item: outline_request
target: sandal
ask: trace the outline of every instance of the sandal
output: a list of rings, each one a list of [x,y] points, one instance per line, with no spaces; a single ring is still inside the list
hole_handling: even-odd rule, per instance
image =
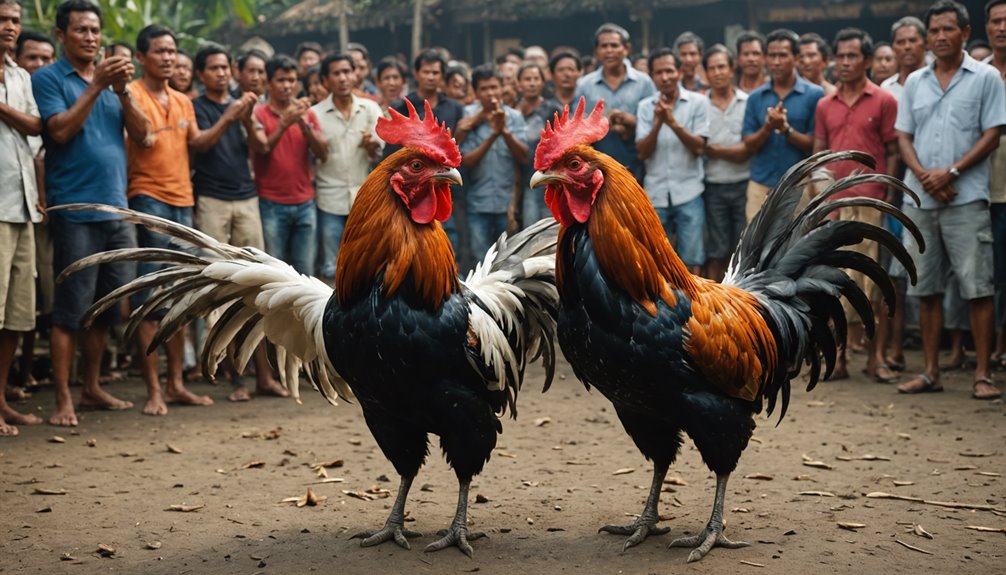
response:
[[[913,379],[898,386],[897,388],[899,393],[908,394],[931,393],[943,392],[944,388],[929,376],[925,374],[920,374]]]
[[[1002,392],[996,388],[992,379],[987,377],[983,377],[981,378],[976,378],[973,383],[973,389],[972,398],[980,400],[991,400],[1000,398],[1002,396]],[[994,391],[979,394],[976,387],[981,384],[991,387]]]
[[[901,378],[896,371],[892,367],[885,363],[878,366],[874,371],[873,378],[876,383],[883,384],[889,384],[897,381]],[[881,370],[885,370],[890,374],[886,376],[881,375]]]
[[[890,357],[885,357],[885,364],[893,371],[900,372],[905,370],[905,364],[903,360],[901,361],[896,360]]]

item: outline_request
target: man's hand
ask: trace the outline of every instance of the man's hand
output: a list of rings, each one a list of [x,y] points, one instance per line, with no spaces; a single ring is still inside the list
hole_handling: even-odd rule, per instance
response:
[[[121,56],[114,56],[102,59],[96,66],[93,78],[93,83],[101,89],[105,89],[111,86],[117,92],[122,92],[127,84],[130,80],[134,71],[133,65],[131,61]]]
[[[365,150],[370,158],[372,159],[376,157],[380,148],[380,142],[374,139],[369,131],[364,130],[360,132],[362,136],[359,146]]]
[[[488,120],[493,133],[493,134],[498,135],[502,134],[505,128],[506,115],[499,100],[493,99],[493,107],[489,114]]]
[[[230,122],[236,120],[243,121],[247,121],[251,119],[255,107],[258,101],[258,96],[251,92],[245,92],[241,97],[233,101],[225,112],[225,116],[233,111],[233,115],[228,118]]]
[[[766,120],[766,125],[771,129],[777,131],[782,131],[786,129],[788,125],[787,114],[787,110],[783,106],[783,102],[781,101],[775,106],[767,109]]]
[[[919,173],[918,177],[924,188],[924,190],[935,198],[935,193],[943,190],[949,187],[954,178],[947,168],[932,168]],[[953,196],[956,196],[956,192],[954,192]]]
[[[655,123],[659,118],[659,121],[671,127],[676,126],[676,121],[673,114],[673,110],[675,102],[668,100],[662,95],[661,96],[656,103],[654,115],[655,117]]]
[[[303,123],[306,114],[310,108],[309,102],[306,98],[292,100],[289,106],[282,113],[280,117],[280,124],[284,129],[296,123]]]

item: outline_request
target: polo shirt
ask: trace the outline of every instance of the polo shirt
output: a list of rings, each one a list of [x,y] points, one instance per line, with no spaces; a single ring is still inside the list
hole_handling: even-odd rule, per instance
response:
[[[803,151],[787,141],[784,136],[773,132],[767,141],[751,160],[751,180],[765,186],[774,187],[789,168],[808,156]],[[797,74],[795,84],[783,100],[787,113],[788,122],[793,129],[803,134],[813,134],[815,127],[815,112],[818,101],[824,96],[823,89],[806,81]],[[776,106],[781,101],[773,89],[773,83],[770,81],[752,92],[749,97],[745,113],[742,136],[752,135],[764,125],[768,108]]]
[[[827,167],[838,180],[858,171],[887,174],[886,154],[885,145],[898,139],[894,128],[898,106],[895,97],[867,79],[864,91],[850,107],[840,96],[840,91],[822,98],[817,106],[815,124],[815,138],[823,140],[827,149],[835,151],[857,150],[865,152],[874,158],[877,167],[873,170],[855,161],[832,162]],[[832,196],[832,201],[846,197],[865,196],[880,199],[884,197],[887,186],[882,183],[876,182],[856,186]]]
[[[43,219],[35,206],[38,201],[38,193],[34,165],[34,155],[27,137],[5,122],[0,121],[0,149],[5,150],[0,156],[0,222],[16,223],[39,222]],[[38,118],[39,111],[32,94],[30,77],[28,73],[17,65],[8,55],[4,57],[4,80],[0,84],[0,102],[17,111]]]
[[[896,74],[886,79],[881,83],[880,87],[886,90],[894,96],[899,102],[904,91],[904,85],[899,82],[899,74]]]
[[[685,204],[701,195],[704,190],[704,172],[702,159],[686,147],[670,127],[665,124],[658,131],[656,147],[652,155],[645,160],[646,172],[643,185],[654,207],[661,208]],[[709,137],[709,125],[707,117],[707,97],[679,87],[677,100],[674,105],[672,113],[679,124],[694,135],[705,138]],[[636,136],[637,143],[650,134],[654,125],[654,110],[662,94],[658,93],[641,101],[636,112],[637,121]]]
[[[318,120],[323,138],[328,142],[328,160],[316,167],[317,206],[321,211],[336,215],[347,215],[358,191],[370,172],[371,161],[365,149],[360,146],[363,132],[369,133],[373,140],[382,143],[375,130],[378,118],[382,115],[380,107],[371,100],[353,95],[348,120],[336,107],[331,96],[311,108]]]
[[[519,167],[516,163],[503,137],[498,136],[478,165],[468,170],[471,180],[466,180],[464,190],[467,202],[466,206],[470,213],[506,213],[515,189],[515,168]],[[486,121],[480,124],[469,133],[460,147],[461,154],[469,154],[491,136],[492,130],[490,122]],[[522,113],[504,104],[503,109],[506,115],[505,126],[515,139],[527,144],[525,123]],[[477,101],[465,108],[465,118],[481,113],[482,105]]]
[[[994,67],[982,64],[965,53],[963,62],[944,91],[935,73],[935,62],[912,73],[906,81],[897,116],[896,129],[914,137],[913,145],[922,168],[945,168],[961,158],[972,148],[985,130],[1006,125],[1006,91],[1002,78]],[[957,206],[976,201],[989,201],[989,158],[987,157],[964,172],[952,183],[958,194],[950,205]],[[906,174],[905,183],[920,196],[920,209],[934,209],[945,207],[925,192],[917,177],[910,171]],[[915,203],[910,197],[905,201]]]
[[[219,141],[207,151],[192,154],[192,181],[195,196],[204,196],[226,201],[245,200],[256,196],[256,191],[249,167],[250,157],[246,129],[240,121],[234,121],[228,125]],[[202,95],[193,101],[197,125],[202,130],[208,130],[218,122],[234,99],[229,97],[226,103],[218,103]]]
[[[126,187],[126,157],[123,113],[118,97],[109,90],[104,90],[95,102],[82,128],[65,144],[58,143],[44,130],[46,195],[48,205],[53,206],[71,203],[100,203],[127,208]],[[67,111],[82,95],[89,85],[70,64],[64,56],[53,64],[40,69],[31,77],[33,92],[43,122],[47,122],[51,117]],[[115,215],[98,212],[63,212],[60,217],[68,221],[83,222],[118,219]]]
[[[657,92],[656,88],[649,76],[626,64],[626,75],[618,86],[613,88],[605,81],[602,67],[578,79],[571,114],[575,109],[581,97],[585,98],[585,114],[589,114],[600,101],[604,100],[606,115],[617,109],[634,115],[641,101]],[[610,129],[606,136],[594,144],[594,148],[610,156],[634,173],[640,164],[636,153],[635,140],[631,138],[626,140]]]
[[[269,154],[253,154],[254,175],[257,191],[260,197],[273,202],[288,205],[304,203],[316,197],[312,183],[313,173],[309,144],[298,122],[288,127]],[[254,114],[263,127],[267,137],[279,129],[280,117],[266,103],[255,107]],[[309,109],[306,122],[311,129],[319,130],[319,125],[314,112]]]
[[[741,133],[749,95],[739,89],[733,88],[734,95],[725,110],[720,109],[708,97],[709,138],[706,145],[731,146],[736,145],[742,142]],[[750,178],[750,160],[735,162],[720,158],[710,158],[706,156],[705,161],[705,180],[711,183],[722,184],[730,184],[743,182]]]
[[[191,100],[182,93],[166,86],[168,104],[167,109],[148,89],[142,80],[136,80],[127,85],[137,107],[149,119],[151,136],[155,143],[148,148],[126,135],[128,184],[127,196],[131,198],[140,195],[145,195],[174,207],[190,207],[194,205],[194,200],[189,170],[188,137],[190,126],[196,122]]]

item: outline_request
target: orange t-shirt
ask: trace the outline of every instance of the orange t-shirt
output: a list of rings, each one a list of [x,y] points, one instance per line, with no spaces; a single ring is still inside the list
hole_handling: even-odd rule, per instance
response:
[[[139,79],[129,84],[129,89],[138,109],[144,113],[150,122],[151,133],[156,141],[150,149],[126,137],[128,178],[127,196],[131,198],[138,195],[146,195],[172,206],[187,207],[195,205],[189,167],[188,134],[189,126],[196,124],[195,115],[191,100],[180,92],[167,88],[169,103],[167,110]]]

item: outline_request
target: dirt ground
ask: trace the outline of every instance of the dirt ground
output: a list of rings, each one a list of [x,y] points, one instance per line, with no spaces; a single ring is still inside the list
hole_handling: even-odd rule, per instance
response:
[[[288,400],[258,398],[244,405],[226,402],[227,387],[193,384],[194,391],[212,394],[217,404],[207,408],[173,408],[167,417],[154,418],[130,412],[85,412],[77,430],[22,426],[20,438],[0,441],[0,572],[5,573],[354,573],[755,573],[768,569],[781,574],[832,573],[1003,573],[1006,533],[973,531],[969,526],[1005,528],[1006,421],[1003,403],[971,400],[968,373],[950,374],[943,395],[898,396],[892,386],[876,385],[858,374],[850,381],[821,384],[813,393],[795,390],[789,414],[780,427],[764,417],[729,486],[726,505],[727,535],[753,544],[741,550],[714,549],[702,562],[685,565],[688,549],[666,549],[670,538],[700,530],[708,519],[715,483],[690,443],[670,473],[660,507],[672,535],[653,537],[623,554],[621,537],[596,532],[603,523],[624,523],[641,510],[652,469],[630,442],[603,396],[585,391],[564,362],[551,392],[541,396],[540,370],[526,382],[519,401],[520,419],[505,422],[498,450],[471,490],[489,501],[470,505],[472,528],[486,531],[490,538],[474,541],[474,560],[452,548],[428,555],[421,549],[452,519],[457,483],[438,450],[434,450],[409,499],[410,528],[424,533],[407,552],[391,543],[362,549],[350,534],[382,525],[393,499],[380,497],[382,490],[396,490],[398,478],[369,435],[357,405],[329,406],[307,385],[303,406]],[[950,508],[919,502],[866,497],[872,492],[990,506],[1001,512]],[[144,393],[138,380],[109,384],[110,391],[140,404]],[[51,389],[43,389],[23,407],[47,416],[52,406]],[[304,495],[309,487],[326,501],[303,508],[280,500]],[[324,468],[331,482],[323,483],[312,465],[338,460],[343,466]],[[204,507],[188,512],[169,510],[180,505]],[[922,363],[917,353],[909,356],[910,368]],[[918,524],[932,539],[913,533]],[[843,529],[839,522],[863,525]]]

